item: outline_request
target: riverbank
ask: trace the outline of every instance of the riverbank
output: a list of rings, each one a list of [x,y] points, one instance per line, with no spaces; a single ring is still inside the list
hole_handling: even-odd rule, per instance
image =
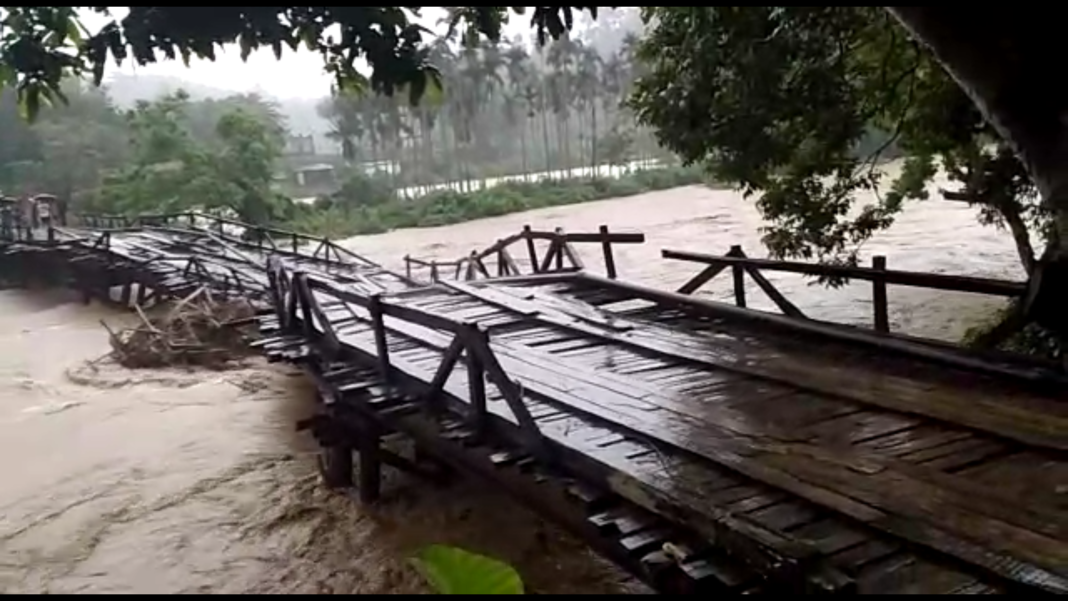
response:
[[[323,198],[309,206],[298,206],[284,225],[288,229],[336,238],[382,233],[400,229],[444,226],[536,209],[584,203],[703,183],[707,179],[700,169],[681,167],[662,167],[636,170],[613,177],[580,177],[530,182],[514,181],[501,182],[492,187],[469,192],[439,190],[416,198],[401,198],[381,182],[370,178],[359,178],[349,181],[337,194]]]

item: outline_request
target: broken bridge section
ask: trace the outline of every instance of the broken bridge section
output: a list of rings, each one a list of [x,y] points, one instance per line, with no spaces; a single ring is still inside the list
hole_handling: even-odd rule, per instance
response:
[[[581,273],[552,273],[437,285],[385,294],[360,294],[328,278],[288,273],[279,263],[274,269],[276,315],[263,319],[267,354],[299,363],[315,373],[327,395],[331,423],[352,435],[324,436],[338,465],[353,451],[362,461],[360,491],[365,501],[376,499],[381,437],[402,431],[430,455],[457,454],[456,462],[510,489],[530,504],[553,502],[541,511],[602,536],[597,546],[658,585],[687,578],[689,590],[900,593],[1005,592],[1021,588],[1064,593],[1068,582],[1068,522],[1063,497],[1068,478],[1068,409],[1061,400],[1062,383],[1007,376],[1003,366],[945,352],[937,363],[926,348],[897,340],[892,352],[856,334],[835,336],[835,330],[790,329],[782,320],[743,319],[715,304]],[[510,480],[516,471],[532,473],[542,488],[526,489]]]
[[[128,302],[142,294],[180,297],[197,288],[259,300],[261,339],[254,343],[270,360],[296,363],[318,384],[321,402],[317,414],[299,424],[320,440],[323,479],[333,487],[355,489],[364,503],[378,500],[385,465],[435,481],[458,469],[513,494],[661,592],[946,593],[1068,592],[1068,418],[1063,377],[1038,366],[789,315],[773,315],[650,288],[588,273],[574,247],[588,242],[604,248],[606,272],[616,276],[611,244],[640,242],[636,234],[526,231],[453,263],[406,261],[421,273],[395,273],[328,241],[185,213],[106,224],[107,229],[51,230],[47,240],[9,240],[2,255],[9,278],[53,276],[88,292],[119,288]],[[735,253],[702,273],[706,281],[718,270],[747,268]],[[541,241],[543,252],[521,252]]]

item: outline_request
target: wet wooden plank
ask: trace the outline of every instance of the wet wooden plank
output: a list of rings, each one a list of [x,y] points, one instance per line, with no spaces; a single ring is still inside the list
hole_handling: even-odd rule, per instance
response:
[[[810,436],[813,441],[823,445],[834,446],[849,446],[866,440],[879,438],[891,434],[901,432],[920,425],[920,420],[894,413],[864,410],[856,412],[849,412],[812,425],[800,431],[806,436]]]
[[[735,481],[726,475],[709,478],[707,468],[700,468],[705,475],[704,479],[682,478],[676,472],[669,476],[663,470],[674,463],[665,458],[658,458],[653,463],[663,476],[653,479],[658,485],[642,484],[650,487],[648,492],[638,496],[638,502],[649,499],[648,493],[659,491],[657,494],[683,495],[691,509],[701,515],[716,514],[715,507],[709,504],[705,495],[708,485],[697,483],[718,481],[720,485],[729,485]],[[762,528],[739,517],[732,517],[722,511],[718,515],[728,522],[728,528],[754,538],[755,544],[772,545],[780,552],[792,553],[790,539]],[[628,466],[633,467],[639,463],[611,451],[614,445],[598,446],[591,447],[579,445],[573,448],[582,449],[590,457],[624,469]],[[588,432],[597,430],[578,428],[557,422],[561,427],[544,429],[545,434],[567,444],[575,445],[576,436],[588,436]],[[373,341],[362,340],[362,351],[369,354],[373,353]],[[446,385],[455,390],[454,394],[462,398],[464,388]],[[597,440],[603,445],[607,440],[602,434]],[[404,370],[410,369],[401,364],[394,367]],[[649,507],[659,511],[660,506]],[[691,485],[699,488],[690,489]],[[624,485],[623,492],[627,490]]]
[[[813,522],[820,516],[820,511],[810,504],[791,500],[786,500],[750,512],[750,516],[755,520],[768,527],[783,531],[788,531]]]
[[[864,531],[852,525],[844,524],[842,520],[835,518],[826,518],[802,526],[790,531],[792,535],[808,543],[825,555],[831,556],[872,541],[876,538],[871,531]]]
[[[962,369],[936,366],[912,359],[878,354],[831,341],[818,343],[822,357],[838,374],[849,373],[849,381],[910,379],[915,381],[921,393],[936,396],[930,403],[936,407],[948,396],[956,396],[971,402],[977,399],[974,391],[982,391],[978,396],[981,402],[974,402],[970,412],[994,414],[1016,412],[1028,421],[1022,427],[1030,427],[1048,418],[1058,425],[1066,414],[1065,405],[1045,396],[1027,391],[1019,385],[1012,385],[994,380],[988,376],[972,374]],[[758,333],[760,348],[795,357],[812,354],[813,342],[811,337],[802,336],[786,337],[781,332],[756,331],[738,323],[713,320],[704,322],[706,326],[715,324],[708,333],[727,343],[733,338]],[[679,324],[682,329],[692,331],[697,329],[697,319],[689,319]],[[997,433],[994,420],[990,420],[990,429],[979,423],[971,426]],[[933,417],[939,418],[946,411],[936,408]],[[961,423],[957,418],[947,417],[946,422]],[[987,415],[978,415],[986,421]],[[878,366],[878,371],[873,371],[873,366]],[[1051,430],[1056,427],[1051,425],[1047,429]]]
[[[998,488],[1008,496],[1025,500],[1062,511],[1068,511],[1068,464],[1058,458],[1032,451],[1023,451],[1007,456],[998,458],[983,464],[968,467],[959,472],[959,476],[979,486]]]
[[[943,425],[926,423],[919,426],[902,431],[890,433],[884,436],[873,438],[860,442],[857,447],[863,451],[868,451],[881,456],[890,458],[903,456],[912,452],[939,446],[972,437],[972,433],[966,430]]]
[[[781,486],[786,483],[795,493],[800,492],[803,496],[814,497],[824,497],[819,501],[826,502],[833,499],[826,497],[827,491],[820,493],[816,490],[802,486],[798,486],[798,482],[789,482],[789,479],[783,480],[782,475],[772,478],[773,475],[766,472],[755,476],[759,479],[767,481],[769,479],[778,480],[775,484]],[[858,507],[849,503],[843,503],[844,499],[839,499],[831,504],[837,509],[840,510],[857,517],[859,515],[862,519],[866,517],[869,522],[880,523],[885,520],[877,513],[873,514],[868,510],[861,510],[859,514],[856,512]],[[868,498],[877,502],[883,500],[880,498],[875,498],[891,491],[884,486],[879,488],[878,494],[869,494]],[[897,497],[898,502],[914,499],[916,495],[922,496],[929,493],[923,493],[913,490],[909,490],[907,498]],[[913,538],[926,538],[928,543],[939,543],[939,539],[935,536],[929,536],[925,537],[919,536],[915,533],[911,533]],[[978,519],[981,522],[986,523],[990,521],[982,516],[972,516],[972,520]],[[797,462],[790,460],[791,467],[794,471],[798,467]],[[897,488],[902,484],[900,480],[891,483]],[[829,473],[834,473],[833,469],[827,470],[827,465],[819,468],[825,470]],[[539,381],[543,378],[528,378],[529,381]],[[750,465],[746,466],[751,470],[757,466]],[[899,531],[903,528],[897,525],[896,529]],[[812,465],[808,468],[817,468],[817,465]],[[903,504],[907,509],[909,503]],[[797,472],[792,472],[795,476]]]
[[[876,505],[885,504],[886,495],[895,489],[900,490],[901,482],[890,479],[883,486],[879,487],[880,492],[876,493],[867,494],[863,497],[865,501]],[[919,490],[913,490],[907,495],[898,495],[896,498],[898,509],[918,509],[915,507],[909,507],[916,498],[939,494],[932,491],[938,489],[933,489],[927,492],[923,492]],[[944,551],[948,546],[940,544],[944,535],[940,533],[937,530],[932,533],[922,533],[910,532],[910,537],[914,539],[919,538],[923,539],[930,544],[934,544],[941,545]],[[1017,531],[1011,525],[998,522],[991,522],[984,516],[971,515],[965,518],[971,524],[973,519],[978,519],[982,522],[989,523],[997,530],[1001,528],[1007,528],[1010,530]],[[945,507],[934,511],[924,511],[922,507],[919,514],[913,512],[912,517],[916,518],[924,515],[928,515],[930,519],[939,519],[943,511],[951,508]],[[1056,558],[1057,550],[1048,544],[1044,544],[1045,552],[1053,553]],[[790,468],[792,474],[797,475],[796,468],[797,466],[795,461],[789,461]],[[903,532],[908,529],[894,523],[893,529],[897,532]],[[1040,554],[1032,555],[1033,559],[1041,560],[1046,558]],[[993,563],[999,560],[991,558],[985,562],[989,565],[996,565]],[[972,527],[961,524],[962,529],[968,531]],[[983,561],[983,557],[981,553],[980,556],[974,557],[972,559]],[[856,496],[855,489],[852,489],[852,496]],[[822,478],[815,478],[809,481],[818,481]],[[1023,536],[1027,536],[1027,533],[1018,533]],[[1042,537],[1039,537],[1036,541],[1040,541]],[[847,482],[841,482],[844,486]],[[877,518],[874,522],[880,522]],[[844,472],[839,471],[840,475]],[[763,479],[758,476],[758,479]]]
[[[806,353],[786,355],[773,353],[766,343],[758,356],[752,348],[730,344],[728,337],[665,329],[661,326],[652,325],[629,332],[625,337],[603,332],[591,332],[613,341],[641,346],[680,358],[704,363],[712,367],[729,368],[746,374],[796,385],[811,391],[833,394],[871,405],[966,425],[1031,444],[1068,451],[1068,406],[1048,398],[1023,391],[999,395],[983,389],[970,388],[966,393],[948,388],[937,380],[921,382],[899,376],[879,373],[870,363],[860,364],[848,360],[843,352],[844,366],[812,355],[810,346]]]
[[[828,469],[831,474],[835,473],[833,468],[836,467],[832,465],[830,466],[823,465],[818,463],[817,464],[805,466],[806,467],[813,468]],[[904,527],[900,524],[890,524],[900,529],[900,528]],[[820,477],[824,477],[828,476],[828,473],[823,473]],[[815,492],[810,490],[807,494],[811,495]],[[917,491],[910,491],[910,494],[915,494]],[[936,533],[933,537],[937,539],[938,535]],[[894,484],[900,484],[900,482],[894,482]],[[914,532],[912,536],[917,536]],[[534,378],[531,380],[535,380],[538,378]],[[804,462],[800,463],[804,466]],[[763,476],[767,477],[767,473]],[[797,467],[797,464],[792,467]],[[754,466],[747,466],[751,468]],[[933,536],[927,535],[931,538]],[[884,490],[879,492],[885,492]],[[823,500],[826,501],[826,499]],[[725,437],[728,438],[730,437]]]

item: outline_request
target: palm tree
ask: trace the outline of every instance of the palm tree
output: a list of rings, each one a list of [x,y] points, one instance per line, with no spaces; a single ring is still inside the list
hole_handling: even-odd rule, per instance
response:
[[[509,89],[509,93],[504,99],[504,109],[507,122],[512,130],[518,128],[521,163],[523,178],[526,179],[529,172],[528,163],[527,132],[533,107],[529,93],[532,75],[529,55],[522,46],[512,46],[504,54]]]
[[[548,61],[552,69],[549,79],[549,86],[552,92],[550,99],[553,111],[558,117],[558,127],[562,127],[562,133],[558,128],[558,140],[561,140],[566,173],[570,176],[572,168],[570,149],[570,114],[573,97],[573,71],[576,57],[575,50],[575,44],[566,36],[553,43],[549,50]]]
[[[590,111],[590,126],[588,134],[590,153],[590,165],[593,175],[596,176],[598,163],[597,146],[598,129],[597,110],[598,104],[601,100],[601,71],[602,61],[597,52],[591,48],[580,47],[575,76],[576,80],[577,102],[583,107]]]
[[[429,60],[442,73],[444,92],[427,97],[416,107],[386,104],[370,99],[338,99],[323,113],[331,123],[330,137],[339,141],[347,158],[363,152],[377,160],[388,157],[405,165],[405,184],[421,186],[446,181],[468,190],[484,177],[521,174],[528,179],[531,171],[562,171],[570,175],[576,166],[591,167],[597,175],[603,162],[616,163],[630,154],[631,145],[648,155],[660,152],[648,130],[636,126],[633,114],[622,104],[642,66],[636,64],[633,52],[638,37],[627,35],[614,55],[605,58],[579,40],[565,38],[543,48],[521,39],[492,44],[482,42],[469,44],[458,36],[438,38],[429,48]]]
[[[368,131],[362,110],[363,98],[348,92],[334,95],[320,103],[317,107],[317,111],[330,125],[330,130],[326,133],[327,138],[340,144],[342,151],[342,155],[347,162],[355,162],[359,157],[361,144]]]

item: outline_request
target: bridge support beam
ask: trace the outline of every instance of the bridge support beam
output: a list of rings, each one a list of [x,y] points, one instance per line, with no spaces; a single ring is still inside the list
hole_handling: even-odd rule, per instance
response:
[[[349,446],[342,444],[323,447],[320,467],[323,480],[328,487],[336,489],[347,489],[353,487],[353,455],[352,450]]]
[[[368,504],[377,502],[381,495],[381,485],[382,475],[381,470],[382,460],[381,437],[377,425],[368,421],[363,424],[357,444],[359,456],[359,482],[358,487],[360,502]]]

